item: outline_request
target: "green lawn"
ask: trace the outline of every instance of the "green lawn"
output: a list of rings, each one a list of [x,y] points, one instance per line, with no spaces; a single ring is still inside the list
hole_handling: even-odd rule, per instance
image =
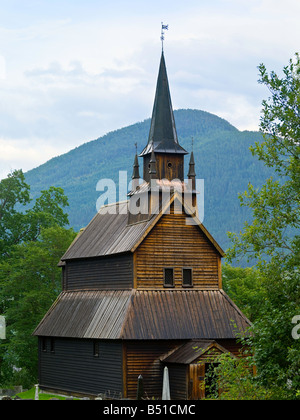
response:
[[[35,397],[35,388],[31,388],[30,390],[17,394],[17,396],[23,399],[34,399]],[[56,398],[60,400],[64,400],[67,398],[55,395],[39,393],[39,400],[48,400],[52,398]]]

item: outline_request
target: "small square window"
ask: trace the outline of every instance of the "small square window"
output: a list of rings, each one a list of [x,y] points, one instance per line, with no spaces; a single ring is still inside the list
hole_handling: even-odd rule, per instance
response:
[[[183,268],[182,271],[182,285],[186,287],[191,287],[193,285],[192,278],[192,269],[190,268]]]
[[[164,268],[164,286],[169,287],[173,287],[174,285],[174,269],[172,268]]]

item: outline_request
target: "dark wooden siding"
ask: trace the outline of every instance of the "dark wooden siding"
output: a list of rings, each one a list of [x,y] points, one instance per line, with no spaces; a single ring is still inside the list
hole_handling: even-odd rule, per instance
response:
[[[187,216],[184,214],[172,214],[172,209],[170,214],[164,215],[137,249],[136,252],[136,280],[137,288],[143,288],[147,289],[164,287],[164,267],[174,268],[174,288],[182,288],[182,268],[191,268],[193,274],[192,279],[194,288],[201,288],[207,290],[219,289],[219,264],[220,256],[207,238],[198,226],[187,224]]]
[[[240,344],[237,340],[223,339],[218,339],[217,342],[223,347],[237,357],[241,356],[244,351],[249,351],[249,348],[243,347],[241,343]]]
[[[155,153],[156,163],[157,179],[166,179],[170,180],[179,179],[182,181],[184,180],[184,156],[181,154],[175,154]],[[150,182],[149,167],[151,157],[151,153],[143,157],[144,160],[143,165],[143,178],[146,182]]]
[[[50,338],[44,338],[46,341],[46,352],[42,348],[42,342],[43,338],[39,338],[39,383],[41,388],[51,389],[68,392],[81,393],[89,395],[95,395],[109,391],[111,394],[119,397],[123,390],[122,351],[122,343],[118,341],[106,341],[98,340],[99,344],[99,357],[94,357],[93,353],[94,347],[94,340],[54,338],[54,352],[50,352]]]
[[[133,259],[132,254],[120,254],[122,255],[117,255],[99,258],[76,260],[70,260],[66,262],[65,272],[64,289],[66,291],[83,290],[103,290],[128,289],[132,288],[133,282]]]
[[[164,366],[160,359],[163,355],[172,350],[181,343],[177,341],[144,341],[143,342],[131,341],[126,341],[126,364],[127,376],[126,380],[127,384],[127,397],[135,400],[137,392],[137,380],[140,373],[143,377],[144,381],[144,390],[147,396],[151,399],[152,397],[161,398],[162,394],[163,370]]]
[[[188,398],[188,365],[178,364],[168,364],[169,377],[170,389],[170,395],[172,400],[184,400]]]

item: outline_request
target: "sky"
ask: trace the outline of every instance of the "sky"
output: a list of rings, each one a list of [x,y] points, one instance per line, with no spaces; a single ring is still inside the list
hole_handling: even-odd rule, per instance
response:
[[[259,83],[258,65],[263,62],[268,70],[280,73],[299,49],[300,33],[300,0],[294,0],[125,0],[0,0],[0,179],[15,169],[29,170],[88,141],[101,137],[107,133],[151,117],[161,52],[161,22],[170,27],[165,33],[164,50],[173,105],[174,109],[188,108],[204,110],[224,118],[240,130],[258,130],[262,100],[270,96],[267,88]]]

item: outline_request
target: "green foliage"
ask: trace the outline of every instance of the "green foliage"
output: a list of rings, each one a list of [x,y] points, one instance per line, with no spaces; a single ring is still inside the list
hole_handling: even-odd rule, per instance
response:
[[[24,206],[30,202],[29,186],[25,182],[25,178],[21,170],[17,170],[8,175],[8,177],[0,182],[0,256],[8,250],[13,244],[18,243],[23,231],[23,224],[25,227],[25,216],[19,213],[16,209],[17,204]]]
[[[248,191],[240,195],[241,205],[251,208],[253,215],[253,222],[245,224],[242,235],[230,234],[234,244],[228,255],[229,259],[247,254],[260,259],[260,261],[266,261],[266,255],[274,259],[281,258],[285,264],[288,260],[294,266],[299,265],[299,246],[300,238],[296,231],[300,228],[300,133],[299,123],[300,101],[300,59],[296,54],[296,64],[291,59],[289,65],[283,69],[284,77],[282,79],[275,73],[268,74],[263,64],[259,66],[261,77],[260,82],[268,87],[272,95],[267,101],[263,101],[263,115],[261,121],[261,129],[263,133],[264,140],[251,148],[252,154],[256,156],[268,167],[273,167],[280,179],[274,180],[271,176],[260,189],[249,184]]]
[[[62,189],[51,187],[47,190],[43,190],[33,203],[30,198],[30,187],[25,183],[22,171],[14,171],[5,179],[0,182],[0,313],[6,317],[7,329],[7,339],[2,341],[0,345],[0,382],[9,385],[21,384],[26,387],[36,381],[37,371],[37,345],[36,338],[32,336],[32,332],[56,298],[61,289],[61,271],[57,266],[58,261],[75,237],[75,231],[64,227],[68,222],[68,217],[62,208],[68,205],[68,201]],[[31,203],[31,207],[24,210],[22,207]]]
[[[42,227],[53,226],[55,225],[64,226],[68,224],[68,215],[63,211],[62,207],[68,206],[68,201],[62,188],[51,187],[47,190],[43,190],[31,208],[24,209],[25,206],[33,203],[30,197],[30,187],[26,184],[24,175],[21,170],[16,170],[7,176],[7,178],[0,181],[0,258],[8,256],[12,247],[24,241],[36,240],[40,232]]]
[[[255,375],[253,375],[254,362],[252,356],[242,355],[242,357],[235,358],[229,353],[224,353],[215,358],[213,363],[218,365],[206,374],[205,381],[212,383],[212,389],[210,393],[209,399],[230,400],[262,400],[271,399],[273,396],[272,391],[265,388],[260,384]],[[214,386],[216,382],[218,386]]]
[[[266,299],[262,302],[260,318],[255,321],[254,326],[254,335],[252,339],[252,344],[255,349],[255,358],[260,380],[265,386],[277,386],[278,391],[284,398],[294,398],[300,388],[300,380],[299,376],[300,366],[299,361],[300,345],[299,340],[295,340],[292,335],[292,320],[294,316],[300,314],[299,295],[300,274],[299,271],[290,272],[281,270],[280,261],[277,266],[274,262],[269,264],[262,271],[263,287],[266,292]]]
[[[247,268],[237,267],[233,267],[226,263],[222,268],[222,275],[223,289],[248,318],[252,322],[253,322],[260,318],[261,314],[262,303],[266,298],[266,293],[262,285],[261,273],[257,269],[248,267]]]
[[[33,383],[37,375],[37,339],[31,335],[34,330],[61,290],[61,269],[57,267],[57,263],[76,235],[72,229],[68,230],[58,226],[51,227],[43,228],[37,240],[22,243],[15,246],[9,257],[0,263],[0,302],[2,302],[2,310],[7,320],[7,339],[2,346],[3,363],[1,369],[2,376],[1,381],[6,383],[12,380],[22,380],[21,384],[25,387],[24,380],[29,381],[29,385]],[[14,368],[23,368],[20,374]]]
[[[266,85],[271,93],[271,97],[263,103],[263,113],[261,121],[261,129],[263,133],[263,141],[252,148],[252,153],[267,166],[275,169],[278,179],[269,178],[261,188],[256,188],[250,184],[247,191],[240,196],[241,204],[251,209],[253,216],[252,223],[245,223],[244,230],[238,234],[229,234],[234,244],[227,252],[228,261],[245,256],[258,259],[256,267],[259,271],[265,298],[261,300],[260,317],[255,318],[253,343],[259,381],[266,386],[276,389],[280,398],[295,398],[299,393],[300,385],[299,370],[300,341],[293,338],[291,332],[293,327],[292,320],[294,316],[300,315],[300,273],[299,269],[300,257],[300,238],[299,234],[300,218],[300,132],[299,124],[300,106],[300,60],[297,53],[294,61],[290,60],[289,65],[284,68],[282,78],[272,71],[269,75],[264,65],[259,67],[261,77],[260,82]]]

